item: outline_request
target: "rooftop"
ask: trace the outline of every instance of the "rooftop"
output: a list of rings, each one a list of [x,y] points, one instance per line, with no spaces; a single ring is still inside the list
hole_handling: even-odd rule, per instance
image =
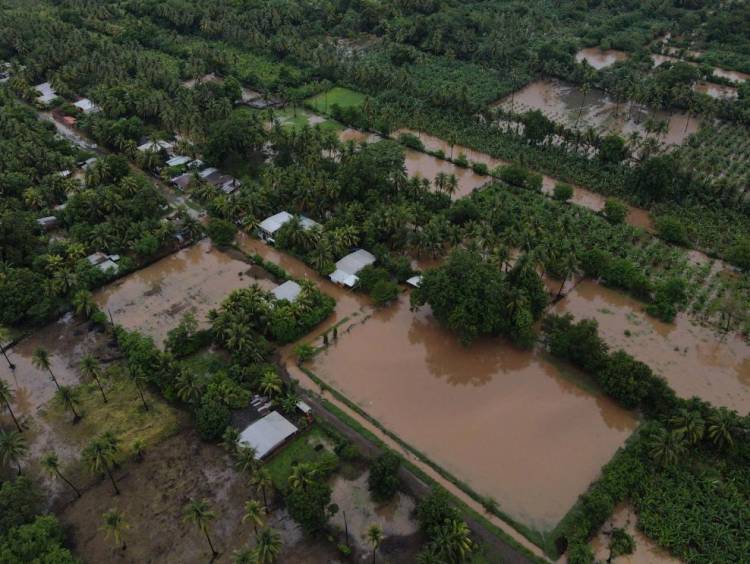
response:
[[[72,104],[79,109],[84,113],[88,114],[89,113],[95,113],[101,110],[101,108],[95,104],[88,98],[84,98]]]
[[[369,265],[374,263],[376,259],[374,255],[367,251],[362,249],[358,249],[339,260],[336,264],[336,269],[350,275],[355,275],[364,268]]]
[[[277,300],[287,300],[290,302],[294,302],[299,295],[302,289],[300,285],[293,281],[289,280],[278,286],[271,291]]]
[[[262,459],[268,455],[290,437],[297,433],[297,428],[280,414],[276,411],[273,411],[266,416],[256,421],[247,427],[240,435],[239,441],[240,443],[251,447],[255,450],[257,459]]]
[[[41,103],[48,104],[57,98],[57,94],[55,90],[49,82],[45,82],[34,87],[36,91],[41,95],[36,98]]]

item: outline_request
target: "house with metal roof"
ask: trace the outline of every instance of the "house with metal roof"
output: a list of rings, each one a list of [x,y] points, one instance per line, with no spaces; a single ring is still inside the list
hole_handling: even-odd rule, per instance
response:
[[[98,113],[96,112],[102,111],[100,107],[87,98],[83,98],[73,104],[75,107],[85,114]]]
[[[272,411],[267,415],[251,424],[240,433],[239,443],[250,447],[254,449],[257,459],[261,460],[269,455],[297,433],[298,428],[276,411]]]
[[[376,262],[376,257],[364,249],[358,249],[339,260],[336,264],[336,269],[330,276],[331,281],[351,288],[355,286],[359,280],[356,274],[366,267]]]
[[[289,221],[293,218],[293,215],[285,211],[282,211],[262,221],[258,227],[258,234],[261,239],[268,243],[275,243],[274,234]],[[300,216],[300,222],[305,231],[320,225],[311,219],[304,216]]]
[[[300,294],[302,289],[300,285],[296,282],[289,280],[271,290],[271,292],[277,300],[286,300],[290,302],[294,302]]]
[[[52,86],[50,82],[45,82],[34,87],[34,88],[40,95],[35,99],[42,104],[47,105],[54,101],[58,96],[55,90]]]

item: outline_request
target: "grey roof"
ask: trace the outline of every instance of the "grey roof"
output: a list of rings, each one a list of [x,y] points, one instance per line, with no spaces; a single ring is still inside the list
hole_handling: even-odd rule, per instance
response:
[[[299,295],[302,289],[300,285],[293,281],[289,280],[278,286],[271,291],[277,300],[287,300],[290,302],[294,302]]]
[[[286,440],[297,432],[297,428],[280,414],[276,411],[273,411],[266,416],[250,425],[240,434],[239,443],[247,445],[253,448],[256,453],[256,458],[261,459],[269,454]]]
[[[72,104],[78,108],[86,114],[99,112],[102,109],[94,103],[88,98],[84,98]]]
[[[173,157],[166,161],[167,166],[180,166],[187,163],[191,161],[190,157],[178,155]]]
[[[420,286],[422,281],[422,277],[421,275],[417,275],[417,276],[410,277],[410,278],[406,280],[406,283],[414,287],[418,287]]]
[[[265,232],[272,235],[285,224],[293,218],[292,214],[286,211],[282,211],[266,219],[259,224],[260,229]],[[317,222],[305,216],[300,216],[300,222],[304,230],[308,230],[319,225]]]
[[[38,101],[45,104],[48,104],[57,98],[57,94],[55,90],[48,81],[33,87],[40,94],[37,98]]]
[[[355,275],[366,266],[373,264],[376,260],[375,256],[363,249],[358,249],[339,260],[336,264],[336,269],[350,275]]]

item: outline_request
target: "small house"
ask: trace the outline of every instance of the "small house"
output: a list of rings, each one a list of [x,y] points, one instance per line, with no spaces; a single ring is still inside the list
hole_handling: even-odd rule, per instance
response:
[[[46,216],[36,220],[38,225],[45,231],[47,232],[51,231],[55,229],[59,226],[59,221],[57,217],[53,216]]]
[[[241,432],[239,439],[239,444],[248,446],[254,449],[257,460],[264,459],[281,446],[298,432],[298,428],[276,411],[272,411],[267,415],[251,424]]]
[[[174,143],[162,140],[158,140],[156,141],[148,141],[137,147],[138,151],[143,152],[150,152],[148,151],[157,152],[164,151],[171,155],[174,147]]]
[[[271,290],[271,292],[277,300],[286,300],[290,302],[295,302],[302,289],[300,285],[296,282],[289,280]]]
[[[352,288],[356,285],[359,279],[356,274],[366,267],[376,262],[376,257],[364,249],[358,249],[339,260],[336,264],[336,270],[329,276],[332,282]]]
[[[166,165],[170,167],[176,167],[188,164],[191,160],[190,157],[177,155],[172,157],[166,161]]]
[[[54,101],[58,97],[56,91],[49,82],[45,82],[34,87],[34,89],[40,94],[36,99],[39,103],[44,105],[48,105]]]
[[[420,286],[422,282],[422,277],[421,275],[417,275],[410,278],[406,280],[406,283],[411,286],[415,288],[421,287]]]
[[[82,98],[73,104],[78,110],[85,114],[98,113],[96,112],[102,111],[100,107],[87,98]]]
[[[121,257],[118,255],[108,255],[102,252],[96,252],[86,257],[86,260],[93,266],[94,266],[104,273],[115,272],[119,269],[117,263]]]
[[[184,191],[189,187],[191,180],[195,178],[195,174],[191,172],[187,172],[171,179],[171,183],[177,188]]]
[[[286,211],[282,211],[261,222],[258,227],[258,234],[261,239],[268,243],[274,244],[274,234],[289,221],[294,217]],[[304,230],[309,230],[320,225],[311,219],[304,216],[300,216],[300,221]]]

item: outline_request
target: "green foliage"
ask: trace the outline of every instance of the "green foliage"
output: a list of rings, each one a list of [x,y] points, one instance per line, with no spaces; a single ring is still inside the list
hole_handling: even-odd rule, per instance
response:
[[[564,183],[556,183],[554,189],[553,195],[554,199],[561,202],[565,202],[569,201],[572,197],[574,193],[574,189],[570,184]]]
[[[680,245],[687,245],[689,241],[686,227],[678,218],[671,216],[660,216],[656,222],[656,228],[660,237],[669,242]]]
[[[382,502],[390,500],[396,493],[399,487],[398,472],[400,465],[400,458],[395,454],[391,452],[386,452],[377,458],[370,466],[370,473],[368,479],[368,485],[373,499],[377,502]]]
[[[605,203],[603,214],[610,223],[615,224],[623,224],[628,214],[628,209],[625,204],[615,199],[609,198]]]
[[[221,438],[230,422],[230,413],[229,409],[225,404],[214,399],[209,399],[202,400],[195,414],[196,420],[196,426],[201,438],[207,441],[215,441]]]
[[[405,132],[400,134],[398,139],[400,143],[410,148],[414,149],[418,151],[424,151],[425,147],[421,140],[417,136],[412,133]]]
[[[376,305],[382,306],[396,299],[400,292],[398,284],[390,280],[380,280],[374,286],[370,294]]]
[[[327,508],[330,503],[331,495],[331,487],[323,481],[314,480],[305,487],[291,488],[285,498],[286,505],[290,515],[302,528],[307,534],[314,535],[320,533],[326,525],[328,518]]]
[[[219,246],[228,246],[233,243],[237,228],[231,222],[217,218],[210,218],[207,227],[207,232],[212,241]]]
[[[612,531],[609,547],[611,557],[615,558],[620,556],[632,554],[635,549],[635,541],[623,528],[614,528]]]
[[[34,562],[54,564],[75,564],[79,562],[64,545],[66,537],[62,526],[54,516],[50,515],[36,517],[34,521],[20,526],[11,530],[5,535],[0,537],[0,562],[7,563]]]
[[[13,480],[4,480],[0,486],[0,537],[6,534],[12,529],[33,521],[34,517],[40,510],[42,499],[38,490],[29,478],[22,475]]]
[[[422,531],[426,534],[428,538],[436,538],[439,528],[446,520],[454,520],[459,518],[459,513],[452,504],[450,496],[444,489],[434,487],[429,496],[423,498],[417,505],[416,516]]]

